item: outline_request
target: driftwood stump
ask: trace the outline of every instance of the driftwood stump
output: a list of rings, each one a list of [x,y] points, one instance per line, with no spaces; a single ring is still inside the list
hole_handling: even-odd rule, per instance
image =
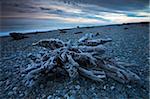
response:
[[[113,79],[124,84],[127,83],[140,81],[140,78],[134,73],[128,70],[120,64],[114,60],[110,59],[106,57],[103,57],[105,52],[106,48],[104,45],[105,43],[113,41],[110,38],[106,39],[92,39],[93,35],[87,34],[86,35],[73,44],[70,42],[64,42],[58,39],[47,39],[41,40],[35,43],[33,43],[33,46],[38,46],[40,49],[43,48],[43,50],[40,50],[36,55],[30,54],[28,56],[31,62],[32,63],[28,64],[28,68],[25,69],[24,72],[26,74],[25,79],[26,84],[31,84],[36,80],[37,80],[39,76],[43,73],[52,73],[56,71],[59,67],[59,70],[65,71],[70,78],[75,78],[80,75],[86,77],[95,81],[103,81],[104,78],[108,78],[108,77]]]

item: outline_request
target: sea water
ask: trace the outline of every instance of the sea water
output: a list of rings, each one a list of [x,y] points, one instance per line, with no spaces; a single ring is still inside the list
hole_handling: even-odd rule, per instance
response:
[[[88,26],[91,24],[86,25],[88,24],[74,23],[67,23],[67,22],[49,19],[27,19],[19,18],[21,19],[17,18],[19,19],[13,18],[15,19],[11,18],[12,19],[6,18],[8,19],[1,19],[0,22],[1,23],[0,26],[0,36],[9,35],[9,33],[13,32],[17,32],[26,33],[30,32],[45,31],[60,29],[67,28],[74,28],[78,26]]]

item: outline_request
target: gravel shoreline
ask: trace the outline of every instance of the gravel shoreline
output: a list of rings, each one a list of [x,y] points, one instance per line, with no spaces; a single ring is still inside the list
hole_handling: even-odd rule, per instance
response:
[[[113,25],[108,26],[92,27],[81,28],[65,29],[66,33],[60,33],[60,30],[56,30],[42,33],[42,32],[38,33],[26,34],[27,38],[20,40],[14,40],[8,36],[4,37],[0,37],[0,58],[0,99],[6,99],[10,98],[14,99],[19,98],[37,98],[59,99],[57,98],[63,99],[67,98],[68,99],[100,99],[98,98],[107,99],[131,99],[129,98],[138,99],[148,99],[149,97],[148,92],[149,94],[149,23],[134,23],[136,24]],[[31,44],[41,39],[51,38],[55,38],[67,41],[70,39],[75,40],[86,34],[84,33],[93,33],[99,35],[95,38],[112,38],[113,42],[106,44],[108,48],[107,54],[116,59],[124,62],[136,64],[136,66],[126,67],[130,70],[139,75],[142,80],[142,85],[136,84],[132,84],[124,85],[117,82],[111,79],[107,79],[102,82],[95,82],[85,78],[81,77],[71,82],[68,78],[58,75],[53,78],[44,77],[42,81],[37,82],[33,87],[29,88],[24,85],[23,80],[24,75],[20,72],[25,68],[29,62],[27,58],[28,53],[37,51],[32,48]]]

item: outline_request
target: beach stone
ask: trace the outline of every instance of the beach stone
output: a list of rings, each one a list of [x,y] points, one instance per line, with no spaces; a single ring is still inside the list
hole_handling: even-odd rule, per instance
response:
[[[11,87],[9,86],[8,86],[4,89],[7,90]]]
[[[44,87],[43,83],[42,85],[41,83],[40,88],[43,89]]]
[[[3,82],[1,80],[0,82],[0,86],[2,86]]]
[[[42,94],[42,98],[45,98],[47,96],[44,94]]]
[[[6,82],[6,86],[7,86],[11,83],[10,82],[8,79]]]
[[[21,91],[18,92],[21,93]]]
[[[74,90],[70,91],[73,93],[71,94],[76,94],[76,91]]]
[[[80,85],[75,86],[76,89],[79,90],[81,88]]]
[[[52,95],[50,95],[46,98],[49,99],[53,98],[52,97]]]
[[[14,86],[13,91],[16,91],[17,89],[17,87],[15,87]]]
[[[14,68],[19,68],[19,65],[15,65]]]
[[[128,88],[131,88],[133,86],[127,85]]]
[[[58,93],[58,97],[59,96],[63,97],[66,93],[67,90],[63,89]]]
[[[40,97],[35,98],[38,99],[40,99]]]
[[[23,97],[25,95],[22,93],[18,96]]]
[[[95,90],[95,84],[92,84],[91,87],[92,90]]]
[[[52,81],[48,81],[47,84],[47,85],[51,85],[53,82]]]
[[[87,95],[83,94],[81,95],[81,99],[89,99]]]
[[[74,95],[70,95],[72,96],[68,96],[70,97],[66,99],[76,99]]]
[[[113,86],[111,86],[110,89],[113,90],[116,88]]]
[[[14,95],[13,94],[13,92],[11,90],[9,93],[8,91],[8,96]]]
[[[107,88],[105,84],[103,88],[104,89],[106,89]]]
[[[61,91],[60,90],[56,90],[56,93],[60,93]]]
[[[62,99],[60,97],[56,96],[55,95],[54,99]]]

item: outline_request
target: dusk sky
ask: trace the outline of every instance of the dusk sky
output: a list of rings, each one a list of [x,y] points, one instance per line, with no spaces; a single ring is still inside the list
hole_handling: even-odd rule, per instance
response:
[[[123,23],[134,22],[149,21],[150,14],[149,13],[149,0],[2,0],[1,6],[2,4],[1,11],[2,10],[0,18],[2,19],[2,23],[5,19],[16,19],[20,22],[23,20],[28,20],[26,19],[33,20],[37,19],[40,20],[44,20],[49,21],[52,25],[52,23],[56,24],[57,23],[62,25],[65,24],[73,24],[78,25],[82,24],[87,25],[95,25],[112,24]],[[3,25],[8,25],[12,22],[8,21],[3,23],[1,24]],[[34,20],[34,24],[39,24],[40,23],[44,25],[44,21],[43,23],[37,21],[37,23]],[[46,23],[47,25],[50,23]]]

